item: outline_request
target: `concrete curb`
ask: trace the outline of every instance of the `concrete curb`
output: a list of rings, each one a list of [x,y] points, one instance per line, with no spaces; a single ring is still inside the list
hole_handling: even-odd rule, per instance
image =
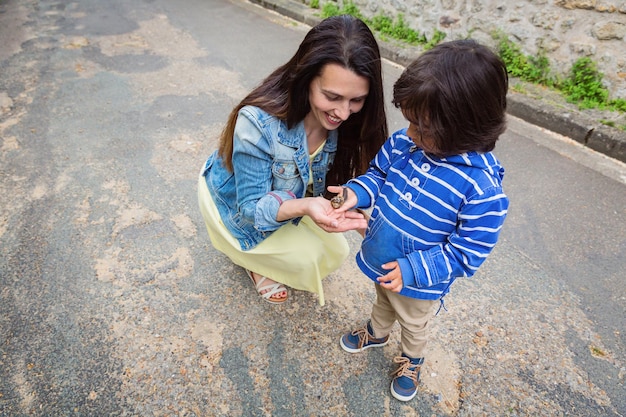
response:
[[[533,124],[570,138],[596,151],[623,162],[626,162],[626,132],[604,125],[581,112],[570,110],[566,111],[541,100],[511,91],[508,97],[508,112],[512,115]],[[300,2],[289,0],[250,0],[251,2],[308,25],[313,26],[320,21],[319,12]],[[418,48],[390,43],[379,39],[381,55],[385,58],[404,66],[421,52]]]
[[[623,162],[626,162],[626,132],[604,125],[581,112],[567,111],[534,98],[518,93],[510,92],[507,99],[508,103],[508,112],[513,115],[533,124],[568,137],[596,151]]]

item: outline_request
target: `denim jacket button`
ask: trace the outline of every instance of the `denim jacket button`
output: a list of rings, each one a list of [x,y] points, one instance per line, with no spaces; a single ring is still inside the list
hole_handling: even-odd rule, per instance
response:
[[[280,169],[279,167],[278,173],[283,174],[285,170],[282,166]]]

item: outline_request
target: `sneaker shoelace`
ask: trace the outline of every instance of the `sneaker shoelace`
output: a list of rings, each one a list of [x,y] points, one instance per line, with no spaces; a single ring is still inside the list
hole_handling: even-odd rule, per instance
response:
[[[368,330],[367,325],[362,328],[353,331],[351,335],[358,336],[359,340],[358,347],[359,349],[366,345],[370,340],[370,336],[375,339],[373,336],[371,336]]]
[[[402,356],[398,356],[393,359],[394,363],[401,364],[395,372],[394,370],[393,376],[398,377],[407,377],[414,381],[417,385],[418,381],[418,377],[421,366],[420,365],[412,364],[408,358]]]

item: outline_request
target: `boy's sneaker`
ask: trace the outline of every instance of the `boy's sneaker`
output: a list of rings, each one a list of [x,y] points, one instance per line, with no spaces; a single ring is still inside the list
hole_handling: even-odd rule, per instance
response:
[[[389,335],[383,338],[375,338],[369,320],[366,325],[361,328],[345,334],[341,337],[340,342],[341,347],[346,351],[352,353],[357,353],[362,351],[371,347],[381,347],[386,345],[389,340]]]
[[[417,392],[417,387],[419,380],[421,366],[424,362],[424,358],[410,358],[403,353],[402,356],[396,357],[394,358],[394,362],[399,364],[399,368],[394,373],[394,378],[391,384],[391,394],[397,399],[401,401],[408,401],[414,398]]]

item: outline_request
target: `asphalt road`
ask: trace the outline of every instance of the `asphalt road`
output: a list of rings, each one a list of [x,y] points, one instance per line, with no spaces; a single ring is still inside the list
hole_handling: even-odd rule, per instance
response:
[[[214,146],[229,110],[241,96],[293,53],[309,27],[239,0],[110,0],[0,0],[0,416],[85,416],[425,416],[626,416],[626,388],[626,166],[513,117],[496,151],[506,169],[505,188],[512,205],[499,245],[474,279],[458,281],[433,325],[433,337],[417,398],[402,404],[389,395],[391,359],[399,353],[398,328],[387,347],[351,356],[340,349],[337,338],[367,318],[374,295],[370,282],[359,273],[352,258],[325,281],[326,305],[322,308],[311,294],[292,291],[288,304],[274,307],[258,299],[244,272],[212,248],[196,203],[197,172]],[[403,68],[386,61],[384,70],[387,93]],[[390,107],[390,130],[404,126],[401,115]],[[354,252],[360,243],[356,233],[347,233]]]

